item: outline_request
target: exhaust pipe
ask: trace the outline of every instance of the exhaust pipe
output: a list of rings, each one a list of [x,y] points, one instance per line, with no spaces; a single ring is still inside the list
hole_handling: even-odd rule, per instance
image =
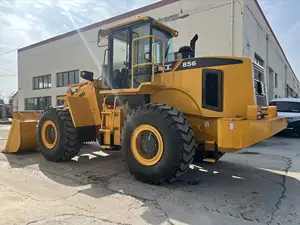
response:
[[[191,54],[191,58],[195,57],[195,46],[197,39],[198,41],[198,36],[196,33],[192,39],[191,38],[190,45],[191,49],[193,50]]]

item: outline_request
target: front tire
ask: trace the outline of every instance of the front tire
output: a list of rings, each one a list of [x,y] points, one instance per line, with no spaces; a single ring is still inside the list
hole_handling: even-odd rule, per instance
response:
[[[38,126],[38,141],[39,147],[43,155],[48,161],[52,161],[57,162],[70,160],[72,158],[77,155],[80,150],[80,143],[78,131],[74,126],[68,109],[64,108],[46,108],[42,114]]]
[[[163,104],[148,104],[139,107],[132,112],[128,117],[122,133],[122,151],[130,171],[137,179],[143,182],[155,184],[159,184],[165,182],[175,181],[188,170],[190,163],[192,163],[195,152],[196,143],[193,130],[184,115],[171,106]]]

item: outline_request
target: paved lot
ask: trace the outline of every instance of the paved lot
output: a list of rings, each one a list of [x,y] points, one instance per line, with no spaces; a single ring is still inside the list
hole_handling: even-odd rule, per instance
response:
[[[192,165],[189,171],[180,182],[166,186],[153,186],[144,184],[134,180],[127,170],[118,152],[107,153],[97,152],[97,145],[86,145],[81,152],[80,156],[69,162],[61,163],[52,163],[45,160],[40,153],[34,152],[19,154],[0,154],[0,224],[31,224],[35,225],[74,224],[123,224],[190,224],[195,225],[226,224],[230,225],[251,224],[300,224],[300,139],[289,137],[274,137],[236,154],[226,154],[218,164],[204,164]],[[0,126],[0,149],[4,148],[9,130],[9,126]]]

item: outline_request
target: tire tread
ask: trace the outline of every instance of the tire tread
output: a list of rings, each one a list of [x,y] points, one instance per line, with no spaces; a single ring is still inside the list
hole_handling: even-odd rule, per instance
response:
[[[193,161],[195,153],[196,144],[195,137],[194,133],[189,123],[184,115],[173,107],[165,104],[155,103],[151,103],[144,105],[140,106],[131,112],[127,117],[126,121],[130,121],[134,120],[134,117],[142,112],[151,112],[158,111],[164,115],[165,120],[167,120],[169,128],[172,129],[174,128],[177,133],[179,134],[181,143],[178,150],[180,153],[180,164],[177,169],[174,173],[171,179],[167,180],[163,179],[154,182],[150,180],[145,177],[138,177],[131,171],[132,174],[139,180],[143,182],[159,185],[159,184],[167,182],[172,182],[177,180],[188,170],[189,166]],[[122,132],[122,140],[123,140],[125,129],[124,131],[125,125]]]
[[[79,137],[78,135],[77,128],[74,127],[71,116],[68,109],[60,107],[58,108],[52,107],[48,107],[50,108],[45,109],[42,114],[41,117],[46,113],[50,111],[55,112],[55,113],[64,127],[64,137],[65,137],[64,141],[63,146],[61,146],[63,149],[63,154],[59,157],[58,158],[50,157],[47,155],[43,154],[46,159],[50,161],[57,162],[65,161],[69,160],[74,157],[79,153],[80,149]]]

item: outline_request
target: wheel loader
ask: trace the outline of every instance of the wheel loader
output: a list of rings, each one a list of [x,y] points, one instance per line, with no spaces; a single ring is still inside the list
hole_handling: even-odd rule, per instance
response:
[[[216,162],[224,153],[237,151],[261,141],[277,133],[286,128],[286,119],[277,117],[277,109],[273,106],[264,106],[257,104],[257,95],[264,96],[263,85],[259,82],[255,84],[253,63],[249,58],[235,57],[195,57],[197,34],[192,38],[189,46],[181,46],[178,51],[174,51],[174,40],[178,35],[177,31],[146,16],[99,30],[98,35],[98,46],[103,48],[104,58],[101,76],[95,77],[91,71],[81,71],[81,76],[86,82],[70,85],[64,97],[65,102],[64,106],[46,108],[39,114],[35,112],[15,112],[13,121],[7,144],[4,152],[11,153],[26,150],[39,149],[47,160],[55,162],[69,160],[79,153],[82,143],[93,141],[99,142],[100,149],[121,151],[131,173],[140,181],[155,184],[174,181],[185,173],[193,161]]]

